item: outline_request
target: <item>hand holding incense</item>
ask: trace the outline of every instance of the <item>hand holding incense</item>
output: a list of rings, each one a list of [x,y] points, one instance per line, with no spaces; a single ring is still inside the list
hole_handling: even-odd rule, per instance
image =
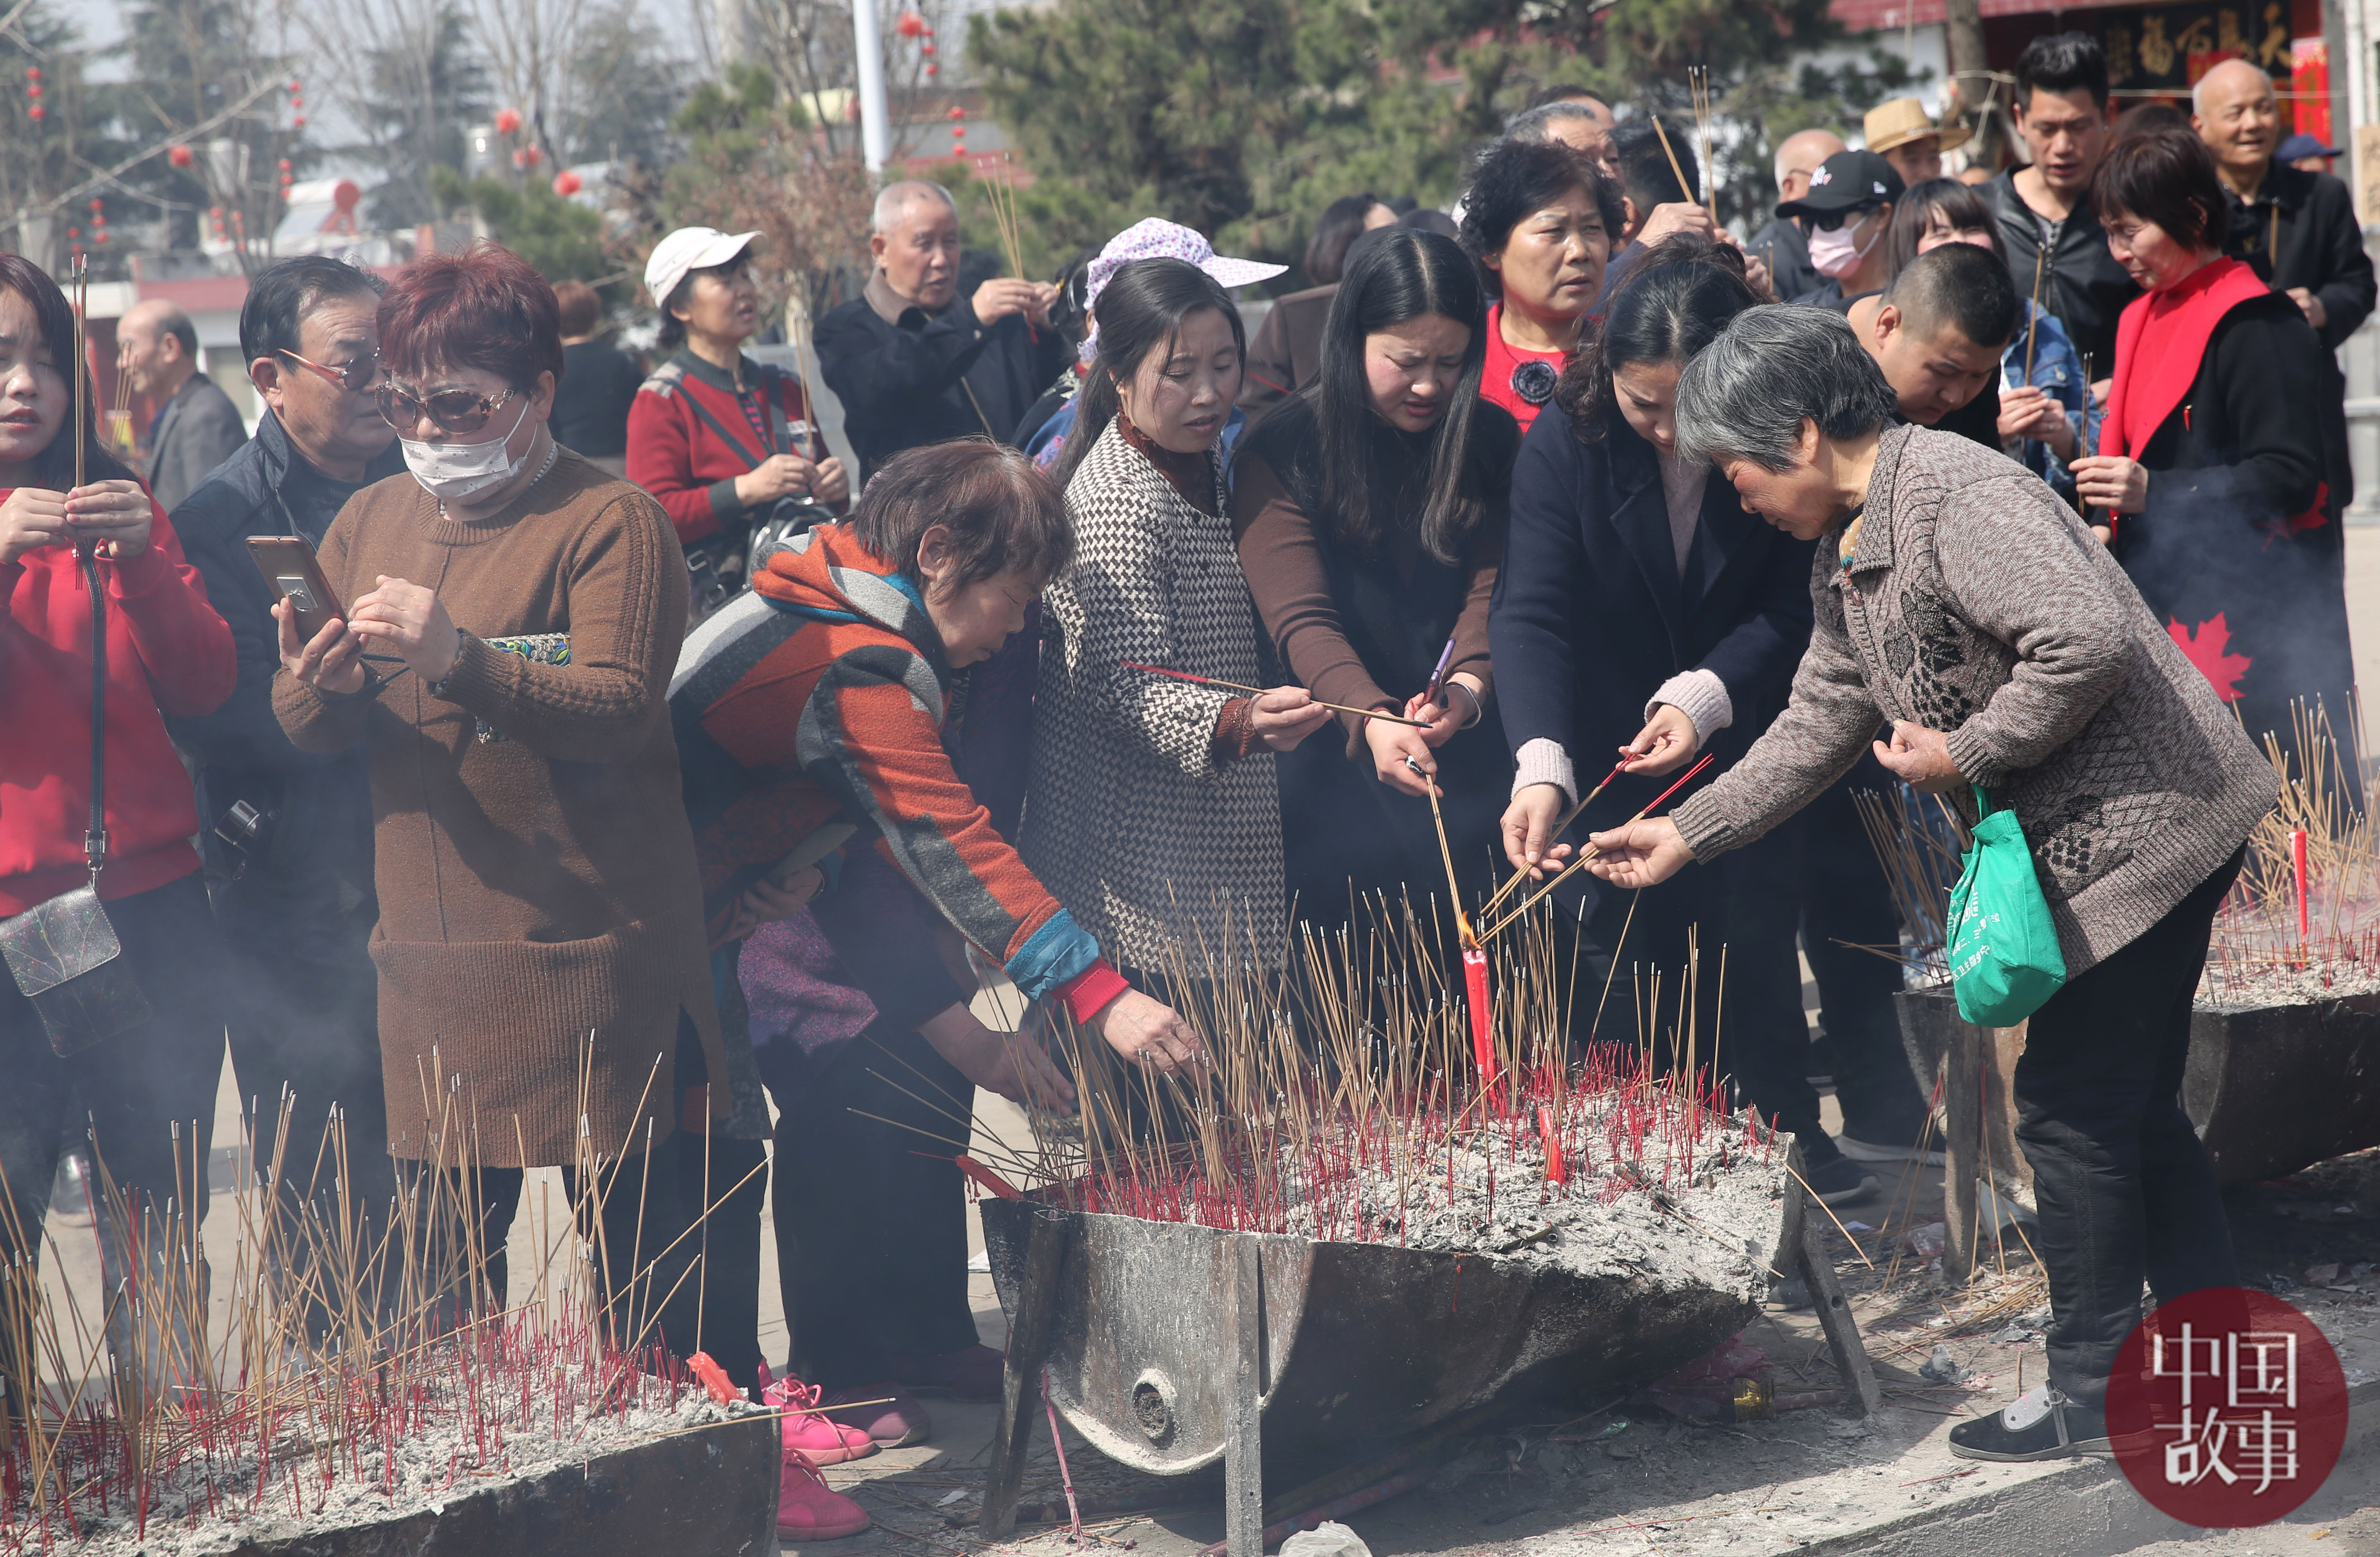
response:
[[[1196,684],[1215,687],[1252,696],[1263,696],[1268,689],[1195,674],[1131,662],[1120,662],[1123,668]],[[1315,699],[1315,705],[1360,717],[1422,729],[1430,728],[1427,723],[1372,710],[1367,710]]]
[[[1528,898],[1516,909],[1482,932],[1480,938],[1483,943],[1515,922],[1529,909],[1587,863],[1600,855],[1599,847],[1590,845],[1559,874]],[[1715,759],[1706,754],[1653,801],[1629,820],[1627,826],[1642,821],[1710,765]]]
[[[1626,770],[1632,759],[1623,759],[1602,781],[1558,819],[1546,835],[1548,848],[1567,831],[1614,779]],[[1488,917],[1520,883],[1530,879],[1530,869],[1523,868],[1516,870],[1482,907],[1482,918]]]

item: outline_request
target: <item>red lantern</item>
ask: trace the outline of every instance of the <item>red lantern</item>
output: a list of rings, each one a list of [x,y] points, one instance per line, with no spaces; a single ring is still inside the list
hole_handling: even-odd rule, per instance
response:
[[[534,167],[541,162],[543,154],[541,148],[533,143],[523,148],[520,154],[523,159],[523,164],[528,167]]]
[[[948,117],[954,122],[964,119],[965,116],[964,108],[954,103],[948,111]]]
[[[293,117],[292,126],[294,129],[301,130],[306,127],[307,121],[305,116],[299,115]]]
[[[224,210],[219,206],[210,207],[209,214],[212,220],[220,223],[224,216]]]
[[[94,241],[100,244],[106,244],[109,240],[109,235],[103,226],[95,231]]]
[[[510,135],[517,131],[522,124],[522,116],[516,108],[505,107],[498,110],[494,116],[494,126],[499,133]]]
[[[932,56],[936,51],[934,43],[929,41],[921,44],[920,49],[922,55],[929,57]]]
[[[167,154],[170,164],[178,169],[188,169],[193,164],[193,151],[188,144],[175,144],[169,148]]]
[[[278,170],[285,174],[291,172],[293,167],[293,163],[289,159],[284,158],[278,161]]]
[[[69,226],[67,237],[71,240],[78,239],[80,235],[79,227]]]
[[[294,96],[303,91],[301,82],[297,79],[293,78],[288,84],[287,91]]]
[[[290,106],[295,111],[302,111],[304,105],[302,97],[293,95],[290,101]]]
[[[43,88],[36,81],[27,87],[27,94],[29,98],[37,101],[43,96]]]
[[[924,19],[919,13],[913,10],[901,13],[896,22],[896,30],[901,36],[912,39],[919,38],[929,30]]]
[[[938,75],[938,66],[930,61],[924,66],[924,72],[927,77],[931,78]]]
[[[556,175],[552,186],[557,194],[565,198],[576,196],[583,187],[581,176],[575,171],[566,169]]]
[[[39,81],[42,78],[42,73],[39,67],[29,67],[25,73],[28,81]]]
[[[88,208],[94,213],[100,213],[103,209],[103,200],[94,196],[88,203]]]
[[[28,109],[29,117],[37,122],[44,118],[45,111],[40,103],[33,103]]]

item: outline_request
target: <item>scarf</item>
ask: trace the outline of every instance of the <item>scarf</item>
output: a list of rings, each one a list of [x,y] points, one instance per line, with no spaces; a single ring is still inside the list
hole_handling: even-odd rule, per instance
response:
[[[2113,381],[2097,454],[2138,457],[2157,429],[2192,394],[2213,330],[2232,309],[2270,290],[2245,263],[2228,258],[2213,262],[2168,290],[2147,294],[2128,305],[2119,318]]]

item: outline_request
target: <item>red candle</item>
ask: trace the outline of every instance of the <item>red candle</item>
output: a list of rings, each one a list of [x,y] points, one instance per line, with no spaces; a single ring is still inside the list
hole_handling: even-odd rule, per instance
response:
[[[1537,1110],[1537,1125],[1546,1153],[1548,1180],[1553,1184],[1567,1185],[1570,1175],[1560,1144],[1551,1106],[1541,1104]]]
[[[1475,1060],[1482,1088],[1492,1090],[1497,1077],[1496,1057],[1491,1038],[1488,963],[1485,950],[1467,946],[1462,953],[1467,992]]]
[[[2301,941],[2310,938],[2310,922],[2308,900],[2308,833],[2301,829],[2291,831],[2290,838],[2297,914]]]

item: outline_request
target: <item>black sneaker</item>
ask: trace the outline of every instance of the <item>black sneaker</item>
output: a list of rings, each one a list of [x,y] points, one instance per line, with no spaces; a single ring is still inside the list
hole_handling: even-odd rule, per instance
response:
[[[2104,1413],[2078,1405],[2046,1383],[2030,1391],[1993,1416],[1957,1424],[1949,1433],[1950,1451],[1955,1457],[1997,1462],[2025,1462],[2113,1454]]]
[[[1810,1166],[1806,1179],[1809,1188],[1822,1203],[1832,1206],[1878,1191],[1879,1180],[1858,1163],[1838,1153],[1828,1162]]]

